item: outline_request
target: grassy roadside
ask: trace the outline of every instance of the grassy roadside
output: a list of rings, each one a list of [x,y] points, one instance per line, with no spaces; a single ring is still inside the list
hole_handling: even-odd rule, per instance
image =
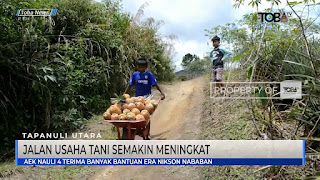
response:
[[[250,117],[248,109],[244,100],[220,100],[207,98],[204,103],[205,109],[204,115],[202,123],[202,139],[236,140],[245,139],[252,140],[261,139],[257,135]],[[306,158],[306,166],[202,166],[202,178],[205,179],[309,179],[320,180],[320,172],[316,170],[319,166],[319,161],[310,159]],[[209,89],[209,85],[208,84],[204,91],[208,98],[210,94]],[[207,76],[208,82],[209,80],[209,76]],[[231,75],[235,73],[232,71]]]
[[[257,139],[257,137],[254,133],[253,127],[249,118],[249,114],[247,111],[244,101],[242,100],[235,101],[231,100],[216,100],[207,98],[204,105],[205,109],[202,125],[202,139],[209,140],[217,139],[222,140],[229,140],[252,139]],[[202,166],[202,178],[205,179],[259,179],[261,173],[254,173],[254,171],[260,167],[253,166]],[[209,97],[209,85],[208,88],[205,88],[205,92]]]
[[[70,166],[66,165],[62,166],[16,166],[15,163],[14,158],[0,163],[0,179],[88,179],[95,171],[99,169],[99,166]],[[103,140],[109,140],[116,139],[116,131],[114,127],[109,123],[102,120],[102,115],[94,115],[90,120],[86,121],[85,128],[77,132],[93,132],[97,133],[100,132]]]
[[[8,177],[14,174],[23,172],[29,168],[26,166],[17,166],[16,167],[14,158],[12,158],[0,163],[0,179],[3,178]]]

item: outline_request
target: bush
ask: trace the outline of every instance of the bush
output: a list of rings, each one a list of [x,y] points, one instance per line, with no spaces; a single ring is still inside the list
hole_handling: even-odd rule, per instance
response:
[[[19,138],[22,132],[64,132],[71,131],[83,125],[83,120],[91,117],[93,113],[101,113],[109,104],[110,97],[123,92],[130,77],[134,70],[134,60],[141,56],[147,56],[157,62],[152,70],[158,80],[170,80],[174,77],[170,57],[165,53],[166,46],[157,35],[157,27],[143,23],[134,23],[129,14],[122,12],[120,2],[110,0],[103,3],[98,3],[92,0],[61,0],[49,1],[45,0],[24,2],[5,0],[0,2],[0,9],[2,13],[0,17],[0,31],[5,35],[0,37],[0,78],[0,111],[1,117],[0,136],[5,137],[0,154],[13,147],[15,139]],[[15,15],[16,11],[22,8],[58,8],[57,16],[50,18],[33,17],[26,21],[18,21]]]

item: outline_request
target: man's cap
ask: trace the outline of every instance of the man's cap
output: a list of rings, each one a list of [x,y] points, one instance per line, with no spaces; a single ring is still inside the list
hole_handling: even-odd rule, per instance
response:
[[[220,41],[220,39],[217,35],[215,36],[210,40],[212,41],[216,40]]]
[[[145,59],[141,58],[137,60],[136,63],[139,64],[143,65],[144,64],[148,64],[148,61]]]

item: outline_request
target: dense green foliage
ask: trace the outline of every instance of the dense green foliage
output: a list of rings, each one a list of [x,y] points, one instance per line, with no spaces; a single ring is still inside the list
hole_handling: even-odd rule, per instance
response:
[[[241,8],[240,6],[247,4],[257,9],[257,12],[244,15],[242,19],[236,22],[218,26],[206,31],[206,36],[211,37],[216,34],[220,36],[222,41],[232,45],[234,54],[233,61],[240,64],[239,71],[239,78],[241,81],[262,82],[280,82],[286,80],[298,80],[302,82],[302,99],[270,100],[261,99],[259,100],[246,100],[247,107],[255,130],[260,139],[306,139],[306,157],[314,154],[320,151],[320,144],[319,142],[320,132],[320,43],[319,38],[320,28],[318,12],[314,10],[318,8],[320,4],[314,0],[293,1],[287,4],[286,12],[292,12],[292,16],[288,17],[288,22],[269,23],[269,22],[261,23],[260,18],[258,14],[258,6],[263,8],[260,0],[240,0],[234,2],[234,7]],[[306,165],[302,168],[279,166],[265,166],[266,169],[262,168],[249,175],[256,175],[261,172],[259,179],[303,179],[307,178],[314,179],[318,178],[320,170],[317,164],[318,159],[307,158]],[[265,12],[278,12],[276,5],[281,2],[278,0],[269,0],[272,8],[261,10]],[[230,170],[221,168],[223,173],[228,175],[232,174]],[[249,167],[245,172],[250,172],[255,167]],[[215,169],[211,168],[212,173],[216,173]],[[242,175],[246,173],[241,173],[242,178],[249,178]]]
[[[207,36],[219,34],[223,40],[233,45],[234,56],[233,61],[237,61],[246,72],[242,74],[242,80],[268,82],[272,81],[279,82],[286,80],[298,80],[302,81],[302,90],[304,95],[302,100],[286,101],[271,100],[267,101],[262,101],[263,114],[260,118],[262,123],[269,127],[264,130],[271,138],[275,138],[275,122],[283,117],[271,116],[271,112],[266,110],[269,109],[279,114],[280,110],[278,104],[286,105],[285,108],[291,112],[286,120],[291,122],[294,121],[298,122],[297,131],[300,127],[304,127],[304,135],[309,138],[320,136],[320,127],[319,123],[320,105],[320,50],[319,33],[320,25],[314,20],[318,17],[302,18],[300,23],[299,17],[290,17],[289,21],[285,23],[261,23],[260,19],[257,13],[252,13],[244,15],[243,19],[237,22],[215,27],[207,31]],[[281,134],[279,138],[283,138]],[[317,7],[317,4],[312,5]]]
[[[121,2],[108,0],[102,3],[98,3],[92,0],[34,0],[30,1],[2,0],[0,4],[0,68],[0,114],[1,118],[0,131],[0,136],[5,138],[1,149],[2,153],[6,151],[11,147],[22,132],[61,132],[70,131],[83,126],[83,121],[93,114],[105,110],[109,103],[109,98],[124,91],[131,74],[134,70],[134,60],[140,57],[149,58],[153,63],[151,70],[159,81],[173,79],[173,70],[167,45],[156,32],[160,25],[151,18],[140,22],[141,11],[134,18],[121,10]],[[46,9],[58,8],[58,14],[53,17],[31,17],[27,20],[19,20],[15,14],[17,9]]]

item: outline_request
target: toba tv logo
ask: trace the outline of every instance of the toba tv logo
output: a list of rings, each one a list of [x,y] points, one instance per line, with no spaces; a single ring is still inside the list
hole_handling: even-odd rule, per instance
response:
[[[288,16],[291,16],[292,14],[292,12],[277,12],[273,13],[267,12],[269,13],[263,12],[258,12],[258,16],[259,14],[261,18],[261,22],[267,21],[268,22],[287,22],[288,20]]]

